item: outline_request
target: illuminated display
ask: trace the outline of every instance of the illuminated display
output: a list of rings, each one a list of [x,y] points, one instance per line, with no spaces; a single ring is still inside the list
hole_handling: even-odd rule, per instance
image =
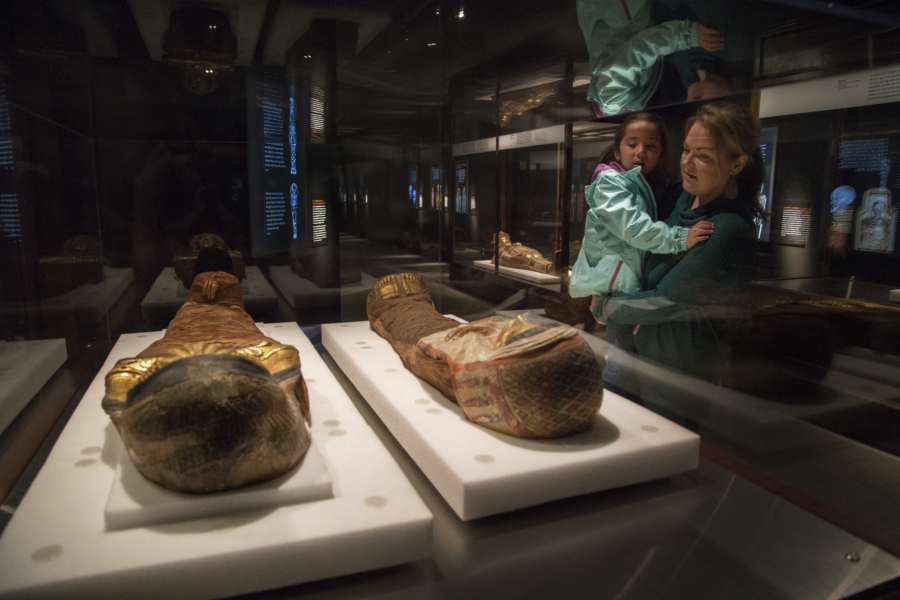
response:
[[[21,241],[22,237],[20,209],[18,200],[14,185],[14,165],[13,146],[11,136],[11,122],[5,86],[0,80],[0,238],[15,242]]]
[[[439,166],[431,165],[431,189],[430,208],[437,210],[441,208],[442,188],[442,170]]]
[[[310,114],[310,140],[315,142],[324,141],[324,137],[325,119],[324,115],[325,111],[325,92],[323,88],[312,84],[311,88],[309,114]]]
[[[417,181],[418,177],[418,169],[414,166],[409,166],[409,184],[408,188],[410,205],[415,208],[420,206],[419,201],[418,185]]]
[[[774,169],[777,139],[777,127],[761,128],[760,144],[766,176],[760,191],[760,204],[765,211],[770,211],[773,204],[772,199],[774,176]],[[765,220],[761,218],[756,218],[757,236],[760,241],[768,242],[770,238],[770,228],[771,220]]]
[[[792,206],[785,206],[782,211],[782,224],[781,237],[779,241],[780,245],[805,246],[809,238],[811,219],[811,209],[807,206],[796,205]]]
[[[297,207],[298,187],[296,183],[292,183],[290,188],[291,198],[292,230],[293,235],[293,239],[297,239],[298,235],[297,226]]]
[[[291,85],[291,90],[289,108],[289,141],[291,160],[291,175],[297,175],[296,160],[296,145],[297,141],[296,130],[296,123],[295,90],[295,86]],[[294,238],[296,238],[296,229],[295,231]]]
[[[456,168],[455,208],[457,213],[468,213],[467,182],[467,164],[463,162],[464,163],[457,163]]]
[[[297,118],[305,113],[304,98],[299,94],[296,85],[285,85],[283,70],[275,68],[266,68],[255,72],[248,80],[248,148],[251,238],[252,254],[256,256],[286,251],[294,240],[305,244],[308,239],[308,209],[306,205],[305,158],[305,143],[297,143]]]
[[[313,198],[311,202],[312,214],[312,245],[320,245],[326,243],[327,239],[327,213],[325,200],[321,198]]]

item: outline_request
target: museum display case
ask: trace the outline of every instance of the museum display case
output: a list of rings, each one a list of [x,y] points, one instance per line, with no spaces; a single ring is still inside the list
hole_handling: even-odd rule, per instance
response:
[[[231,0],[14,0],[0,4],[0,503],[0,597],[119,596],[144,588],[148,597],[391,596],[886,598],[900,590],[900,522],[895,509],[900,461],[900,7],[888,0],[637,0],[503,1]],[[192,355],[181,349],[166,360],[140,353],[177,334],[186,307],[226,295],[258,335],[298,354],[306,398],[303,451],[268,481],[222,493],[178,493],[143,479],[146,439],[164,440],[148,454],[194,468],[202,456],[167,416],[124,444],[108,415],[155,403],[166,382],[252,380],[271,392],[290,378],[251,351],[204,347],[184,371],[150,375]],[[763,209],[745,219],[726,260],[681,276],[730,232],[719,220],[709,238],[667,254],[636,246],[642,226],[688,238],[685,210],[698,220],[714,217],[684,195],[683,160],[690,161],[689,118],[724,101],[759,119],[758,190],[737,190]],[[579,293],[572,271],[597,231],[599,163],[625,122],[641,111],[653,115],[660,166],[640,175],[616,154],[614,172],[646,184],[647,219],[632,211],[620,239],[638,249],[634,292]],[[268,410],[265,418],[210,425],[212,445],[222,451],[282,420]],[[371,299],[374,288],[386,305],[404,280],[433,303],[434,311],[399,306],[385,325]],[[218,277],[195,273],[203,251],[226,252],[232,266]],[[214,342],[222,326],[203,320],[202,344]]]

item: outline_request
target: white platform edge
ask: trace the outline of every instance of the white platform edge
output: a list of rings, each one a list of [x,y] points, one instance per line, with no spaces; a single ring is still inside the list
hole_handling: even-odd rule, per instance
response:
[[[312,434],[324,456],[333,479],[334,499],[222,517],[113,532],[104,530],[104,507],[122,445],[100,404],[104,388],[104,375],[120,357],[134,356],[163,333],[122,335],[80,403],[0,539],[0,598],[213,598],[243,594],[421,560],[431,555],[432,515],[295,322],[263,326],[265,334],[298,348],[310,395]]]
[[[526,440],[499,434],[466,421],[459,408],[430,386],[407,371],[389,344],[370,329],[367,322],[322,325],[323,343],[328,352],[460,518],[466,520],[497,514],[554,500],[652,480],[697,468],[699,457],[699,436],[607,390],[595,425],[587,432],[556,440]]]
[[[0,347],[0,432],[4,431],[54,374],[67,361],[66,339],[53,339],[5,342]]]
[[[512,278],[539,284],[549,284],[560,283],[561,279],[559,276],[540,273],[526,270],[507,267],[501,265],[499,270],[501,274]],[[494,273],[495,267],[490,260],[474,261],[473,266],[479,269]]]

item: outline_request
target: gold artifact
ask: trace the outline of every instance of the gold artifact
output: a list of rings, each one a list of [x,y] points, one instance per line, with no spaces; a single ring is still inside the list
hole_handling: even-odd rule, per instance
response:
[[[67,239],[63,246],[63,251],[61,255],[38,257],[39,289],[43,297],[53,297],[72,290],[81,285],[88,283],[100,283],[103,279],[103,267],[100,242],[97,238],[85,235],[78,235]]]
[[[134,358],[120,360],[106,376],[106,393],[102,405],[116,427],[135,467],[148,479],[164,487],[180,492],[215,492],[253,484],[285,474],[302,459],[311,442],[303,417],[309,412],[308,393],[302,377],[298,351],[263,335],[244,310],[239,281],[228,272],[202,272],[193,281],[188,302],[179,310],[163,337]]]
[[[551,438],[574,434],[589,428],[596,418],[602,399],[602,366],[588,345],[571,326],[519,317],[512,319],[495,316],[464,325],[438,314],[422,279],[416,275],[405,273],[386,276],[377,282],[367,298],[367,312],[371,328],[390,343],[408,369],[458,404],[468,420],[504,434],[529,438]]]
[[[510,236],[506,233],[500,232],[500,242],[499,249],[500,265],[506,267],[532,271],[551,275],[554,271],[553,263],[547,260],[536,250],[524,246],[520,243],[511,243]],[[496,264],[493,257],[491,263]],[[496,244],[496,237],[494,241]]]

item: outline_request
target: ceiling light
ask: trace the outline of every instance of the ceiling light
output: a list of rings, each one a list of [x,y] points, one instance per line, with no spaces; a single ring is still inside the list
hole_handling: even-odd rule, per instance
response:
[[[461,7],[459,11],[458,18],[463,18],[464,16],[464,9]]]
[[[428,46],[436,46],[436,43],[428,43]]]

